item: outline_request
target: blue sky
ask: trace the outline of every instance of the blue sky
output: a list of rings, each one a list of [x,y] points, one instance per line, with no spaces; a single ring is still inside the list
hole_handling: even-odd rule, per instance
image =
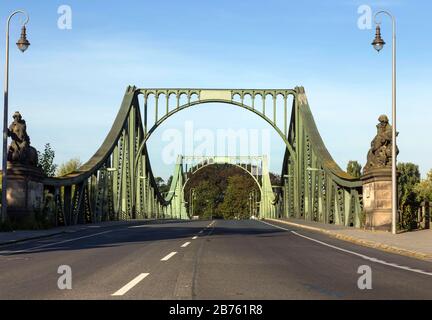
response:
[[[388,45],[378,55],[370,46],[375,30],[361,30],[357,27],[358,7],[363,4],[370,5],[373,10],[388,9],[398,18],[398,101],[399,161],[409,161],[420,165],[422,175],[432,168],[432,149],[429,144],[432,94],[430,77],[432,73],[430,36],[432,28],[429,17],[432,7],[430,1],[375,0],[292,1],[223,1],[217,0],[185,1],[83,1],[16,1],[5,0],[0,3],[0,21],[5,21],[10,12],[18,8],[25,8],[31,16],[27,31],[31,46],[25,54],[11,47],[10,114],[19,109],[27,121],[32,143],[39,151],[47,141],[55,148],[57,164],[77,156],[84,162],[90,158],[102,142],[110,128],[117,112],[126,86],[132,84],[141,87],[276,88],[292,88],[298,85],[304,86],[320,133],[329,151],[341,167],[345,168],[348,160],[357,160],[364,165],[370,142],[374,135],[378,116],[391,111],[391,74],[390,21],[384,18],[381,31]],[[214,130],[247,128],[268,129],[268,125],[253,114],[224,105],[204,106],[184,111],[171,118],[156,131],[149,142],[152,164],[156,174],[167,178],[174,166],[162,164],[163,132],[171,128],[183,129],[186,121],[193,121],[195,127]],[[271,133],[271,170],[280,172],[284,146],[276,133]],[[58,7],[64,4],[72,7],[72,30],[62,30],[57,27]],[[14,44],[19,36],[19,17],[12,22],[11,40]],[[0,61],[4,61],[4,39],[0,41]]]

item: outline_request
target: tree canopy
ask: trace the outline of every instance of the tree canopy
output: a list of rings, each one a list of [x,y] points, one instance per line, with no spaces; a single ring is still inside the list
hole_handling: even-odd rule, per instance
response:
[[[66,175],[75,171],[80,167],[81,167],[82,164],[79,158],[73,158],[61,164],[58,169],[56,174],[58,177]]]
[[[216,164],[202,168],[190,177],[185,187],[185,196],[189,209],[189,214],[191,214],[191,204],[192,190],[194,190],[193,214],[205,218],[213,217],[230,219],[235,218],[248,218],[250,213],[249,204],[249,193],[254,190],[259,195],[258,187],[250,175],[243,170],[235,166],[227,164]]]
[[[361,171],[362,167],[360,163],[358,161],[354,161],[350,160],[347,165],[347,172],[351,175],[357,178],[359,178],[361,175]]]
[[[57,168],[57,165],[54,164],[55,152],[52,148],[49,143],[46,143],[44,147],[44,151],[42,153],[38,151],[37,150],[38,156],[38,165],[47,176],[50,177],[54,176]]]

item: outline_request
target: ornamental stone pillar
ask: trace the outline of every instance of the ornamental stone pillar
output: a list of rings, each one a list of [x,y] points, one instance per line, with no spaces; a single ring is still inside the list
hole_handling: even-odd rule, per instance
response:
[[[371,147],[367,156],[367,164],[365,165],[361,179],[363,183],[363,212],[365,215],[365,229],[391,231],[392,221],[392,175],[391,171],[392,155],[392,127],[389,123],[387,116],[381,115],[378,119],[379,123],[377,126],[377,133],[371,143]]]

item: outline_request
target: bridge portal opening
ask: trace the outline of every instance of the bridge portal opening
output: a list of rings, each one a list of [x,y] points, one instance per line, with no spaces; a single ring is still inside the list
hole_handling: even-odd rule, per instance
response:
[[[213,164],[200,168],[192,168],[187,174],[187,182],[184,188],[184,193],[187,204],[187,210],[190,217],[194,216],[203,219],[250,219],[258,216],[259,206],[261,199],[260,187],[250,174],[238,167],[230,164]],[[260,169],[256,167],[249,167],[252,173]],[[258,177],[260,172],[256,172]]]

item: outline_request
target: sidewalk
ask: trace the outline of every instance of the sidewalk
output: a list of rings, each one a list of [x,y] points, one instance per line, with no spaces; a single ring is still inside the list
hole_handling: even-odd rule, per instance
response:
[[[323,233],[338,239],[373,248],[389,252],[425,260],[432,261],[432,229],[406,232],[394,235],[389,232],[377,231],[371,231],[349,227],[321,223],[299,219],[293,219],[267,219],[265,220],[283,223],[291,226],[318,232]]]
[[[34,239],[45,238],[65,233],[73,233],[78,231],[99,228],[108,227],[116,225],[124,225],[135,224],[141,222],[147,222],[157,220],[155,219],[141,219],[139,220],[115,221],[111,221],[92,224],[86,224],[76,225],[64,227],[57,227],[49,229],[43,230],[19,230],[8,232],[0,232],[0,246],[21,242]]]

